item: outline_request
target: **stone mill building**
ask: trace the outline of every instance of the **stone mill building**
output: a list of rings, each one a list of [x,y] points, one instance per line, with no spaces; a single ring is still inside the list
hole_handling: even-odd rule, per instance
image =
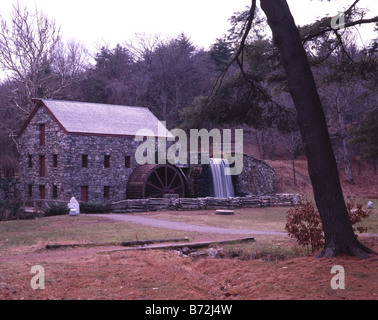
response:
[[[104,203],[136,198],[156,198],[172,193],[177,194],[181,197],[194,197],[209,196],[206,189],[209,183],[207,179],[208,169],[200,165],[174,166],[170,164],[137,164],[135,157],[136,150],[142,142],[135,139],[136,133],[141,130],[146,130],[141,136],[153,135],[157,146],[157,138],[174,137],[147,108],[66,101],[34,99],[35,107],[18,134],[19,166],[19,192],[22,199],[43,199],[68,201],[73,195],[78,201]],[[250,156],[244,155],[244,167],[242,173],[233,179],[238,194],[269,194],[275,191],[275,172],[270,166]]]
[[[126,188],[130,175],[138,165],[135,160],[134,154],[137,147],[141,142],[135,140],[135,136],[138,130],[145,129],[151,130],[158,137],[158,119],[146,108],[75,102],[34,99],[35,107],[19,133],[18,138],[18,147],[20,154],[19,174],[21,194],[22,198],[69,200],[73,195],[80,201],[100,202],[126,199]],[[166,129],[166,136],[171,135]]]

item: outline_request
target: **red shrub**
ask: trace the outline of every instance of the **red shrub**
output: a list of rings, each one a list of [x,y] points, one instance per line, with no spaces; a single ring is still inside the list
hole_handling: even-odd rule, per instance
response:
[[[289,235],[291,237],[296,239],[299,245],[306,246],[309,253],[309,246],[312,252],[322,248],[324,244],[324,236],[320,216],[314,203],[302,192],[298,202],[294,207],[287,212],[287,221],[285,228]],[[371,210],[362,209],[362,204],[360,203],[355,204],[355,201],[352,196],[348,196],[346,204],[352,226],[353,225],[360,222],[371,215]],[[361,233],[368,231],[366,227],[360,226],[352,229]]]
[[[295,238],[300,245],[307,247],[308,253],[310,245],[312,252],[321,248],[324,243],[324,239],[320,217],[315,205],[301,192],[299,201],[294,207],[287,212],[287,222],[285,226],[286,231],[288,232],[290,237]]]

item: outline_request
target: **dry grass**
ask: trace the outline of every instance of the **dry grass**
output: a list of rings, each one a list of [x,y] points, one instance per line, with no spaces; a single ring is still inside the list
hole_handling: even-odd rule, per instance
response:
[[[72,249],[50,252],[31,253],[28,255],[14,256],[0,263],[0,299],[84,299],[141,300],[214,299],[218,300],[231,299],[345,299],[377,300],[376,286],[377,261],[362,261],[346,257],[340,257],[336,259],[315,259],[311,257],[295,258],[283,261],[271,260],[212,259],[206,258],[195,259],[179,257],[175,252],[169,251],[118,252],[110,254],[99,254],[88,249]],[[30,285],[30,268],[36,264],[42,265],[45,269],[46,281],[44,290],[31,290]],[[332,290],[329,283],[333,275],[330,272],[331,267],[336,264],[344,267],[346,271],[346,290]]]
[[[136,215],[158,219],[181,222],[198,225],[240,229],[249,229],[259,231],[265,231],[286,232],[285,228],[286,220],[286,213],[292,207],[263,207],[259,208],[250,208],[234,209],[234,215],[219,215],[215,214],[215,210],[185,211],[176,211],[154,212],[137,213]],[[372,215],[360,224],[368,228],[368,233],[378,233],[378,218],[377,209],[378,205],[372,208]],[[374,203],[378,204],[378,199],[373,199]]]
[[[378,181],[377,176],[374,172],[372,164],[366,163],[361,163],[360,173],[358,173],[358,165],[356,161],[352,161],[354,184],[350,184],[346,180],[344,168],[340,168],[339,175],[345,197],[350,194],[362,199],[378,199]],[[277,161],[264,160],[275,169],[277,177],[276,180],[276,192],[282,192],[295,193],[300,191],[300,187],[302,184],[306,184],[306,191],[312,194],[311,182],[308,173],[307,160],[300,159],[295,161],[297,185],[295,187],[294,183],[292,165],[291,161],[287,160],[275,160]]]
[[[103,218],[98,218],[81,215],[74,217],[67,215],[65,216],[59,216],[39,218],[38,220],[27,220],[0,222],[0,257],[4,257],[10,254],[16,253],[20,254],[30,251],[30,248],[44,248],[46,244],[53,244],[58,243],[62,244],[75,243],[97,243],[121,241],[164,239],[168,238],[178,238],[187,236],[194,240],[203,240],[207,235],[194,232],[185,232],[173,230],[142,226],[121,222],[116,222]]]
[[[264,208],[252,208],[234,209],[234,215],[216,215],[214,210],[188,211],[149,212],[143,213],[138,215],[160,219],[199,225],[229,228],[258,230],[261,231],[270,231],[285,232],[284,227],[286,219],[286,213],[289,208],[287,207],[268,207]]]

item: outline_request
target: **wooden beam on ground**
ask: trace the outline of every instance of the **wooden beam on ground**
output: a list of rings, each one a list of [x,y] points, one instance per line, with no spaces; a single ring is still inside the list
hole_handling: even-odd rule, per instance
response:
[[[133,247],[118,249],[103,251],[100,253],[108,253],[121,251],[132,250],[162,250],[169,249],[167,250],[181,249],[185,247],[191,249],[195,249],[204,248],[212,245],[229,244],[233,244],[249,242],[255,242],[256,240],[251,237],[243,238],[226,240],[216,241],[195,242],[187,243],[173,244],[157,245],[138,247]]]
[[[147,240],[131,241],[118,242],[96,243],[87,243],[65,244],[50,244],[46,245],[46,249],[61,249],[65,248],[84,247],[107,246],[121,246],[126,247],[139,246],[155,244],[161,243],[172,242],[188,242],[190,238],[184,237],[186,238],[166,239]]]

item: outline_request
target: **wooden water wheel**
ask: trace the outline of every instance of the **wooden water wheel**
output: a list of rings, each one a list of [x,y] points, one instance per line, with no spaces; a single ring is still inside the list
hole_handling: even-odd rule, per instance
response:
[[[185,196],[185,186],[183,178],[180,171],[174,166],[167,164],[146,164],[138,167],[134,170],[129,179],[127,185],[127,198],[131,199],[150,198],[157,198],[161,197],[165,194],[178,194],[180,198]]]

